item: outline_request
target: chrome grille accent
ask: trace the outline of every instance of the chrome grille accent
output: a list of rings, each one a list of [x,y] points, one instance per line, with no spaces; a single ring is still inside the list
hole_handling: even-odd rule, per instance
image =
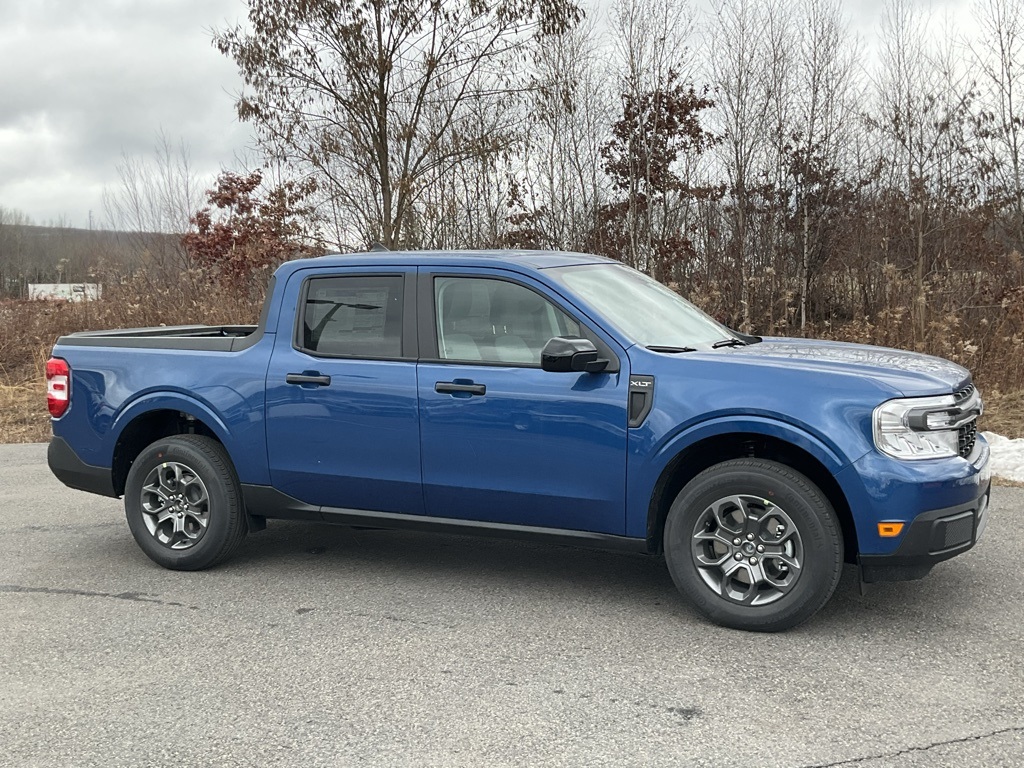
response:
[[[958,452],[959,456],[966,458],[970,455],[974,448],[976,442],[977,428],[976,421],[972,421],[958,429]]]
[[[971,383],[953,393],[956,404],[959,405],[968,400],[975,393],[975,386]]]
[[[960,457],[967,458],[972,452],[975,446],[977,433],[977,421],[975,419],[959,427],[958,432],[958,453]],[[954,392],[954,399],[957,406],[962,406],[970,400],[975,397],[976,389],[972,382]]]

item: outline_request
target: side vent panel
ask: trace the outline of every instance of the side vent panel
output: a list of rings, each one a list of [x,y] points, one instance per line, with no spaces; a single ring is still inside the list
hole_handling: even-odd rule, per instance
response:
[[[628,401],[628,428],[636,428],[642,425],[653,408],[655,377],[644,375],[630,375],[629,380]]]

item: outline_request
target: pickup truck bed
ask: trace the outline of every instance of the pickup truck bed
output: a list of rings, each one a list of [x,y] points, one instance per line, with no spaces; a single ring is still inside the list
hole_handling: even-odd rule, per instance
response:
[[[253,338],[260,326],[253,325],[216,326],[191,325],[187,326],[167,326],[127,329],[79,332],[62,337],[60,343],[65,346],[88,346],[118,348],[235,351],[252,345],[257,339]]]

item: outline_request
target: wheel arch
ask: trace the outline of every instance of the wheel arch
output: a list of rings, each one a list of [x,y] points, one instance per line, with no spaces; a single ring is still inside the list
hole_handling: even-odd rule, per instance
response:
[[[800,472],[819,488],[833,507],[839,520],[843,537],[845,562],[855,562],[858,549],[856,531],[851,508],[846,496],[832,472],[821,459],[805,448],[780,437],[754,432],[735,432],[708,436],[683,448],[664,466],[651,495],[647,518],[647,547],[651,553],[662,554],[665,521],[672,503],[683,487],[702,471],[722,462],[739,458],[758,458],[777,462]]]
[[[123,495],[130,467],[142,451],[156,440],[174,435],[195,434],[206,436],[221,444],[230,457],[226,439],[227,431],[223,424],[211,413],[187,403],[152,402],[150,407],[134,407],[119,420],[125,423],[119,431],[114,446],[111,465],[113,489],[117,495]]]

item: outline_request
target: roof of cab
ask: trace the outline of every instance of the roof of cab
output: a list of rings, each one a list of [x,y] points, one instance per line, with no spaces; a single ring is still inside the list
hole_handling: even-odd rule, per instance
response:
[[[466,250],[462,251],[383,251],[343,254],[330,254],[318,257],[285,262],[279,269],[279,273],[314,267],[370,266],[375,267],[401,266],[512,266],[520,268],[535,269],[598,263],[614,263],[611,259],[590,254],[561,251],[519,250]]]

